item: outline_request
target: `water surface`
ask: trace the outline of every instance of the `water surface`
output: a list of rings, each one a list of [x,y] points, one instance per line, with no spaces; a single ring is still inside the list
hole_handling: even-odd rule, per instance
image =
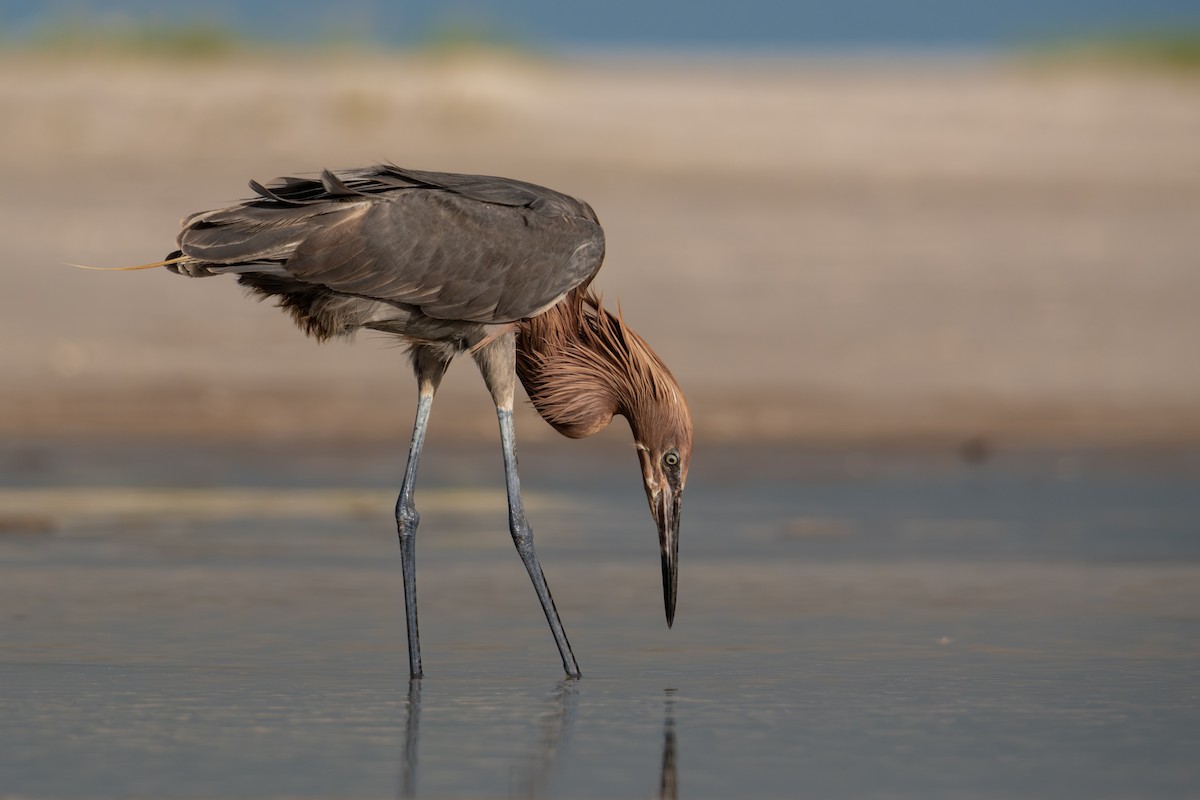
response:
[[[673,631],[664,627],[656,540],[629,449],[565,443],[524,448],[521,466],[539,553],[585,678],[566,682],[532,591],[507,535],[498,452],[430,443],[419,492],[418,580],[426,679],[413,686],[407,679],[398,555],[389,508],[404,454],[387,448],[169,446],[24,442],[0,450],[0,794],[26,797],[794,797],[802,795],[888,797],[1186,797],[1200,784],[1200,454],[1005,453],[971,464],[950,453],[705,447],[693,470],[685,503],[679,611]]]

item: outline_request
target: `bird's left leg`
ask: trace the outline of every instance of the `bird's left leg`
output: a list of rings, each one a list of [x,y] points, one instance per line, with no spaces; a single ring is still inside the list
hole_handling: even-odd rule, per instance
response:
[[[524,511],[519,482],[512,415],[515,378],[515,336],[511,331],[472,352],[495,402],[499,423],[506,478],[510,531],[517,550],[528,572],[556,642],[566,674],[571,677],[579,677],[580,673],[534,549],[533,534]]]
[[[418,466],[428,424],[433,398],[453,355],[433,347],[420,345],[412,347],[411,356],[419,387],[419,394],[416,419],[414,424],[407,465],[400,494],[395,509],[400,544],[410,669],[410,679],[419,679],[423,675],[417,618],[415,574],[415,535],[420,520],[413,499]]]

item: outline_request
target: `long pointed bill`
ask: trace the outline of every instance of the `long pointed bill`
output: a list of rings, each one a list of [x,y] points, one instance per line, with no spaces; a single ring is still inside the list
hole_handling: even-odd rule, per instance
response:
[[[659,535],[661,555],[665,613],[668,627],[672,627],[675,614],[677,592],[679,531],[680,525],[681,495],[676,492],[667,489],[659,495],[657,504],[654,510]]]

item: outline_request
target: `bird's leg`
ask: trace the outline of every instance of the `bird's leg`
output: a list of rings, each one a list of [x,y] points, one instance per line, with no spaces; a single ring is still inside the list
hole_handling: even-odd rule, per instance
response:
[[[581,675],[535,552],[532,529],[526,518],[521,497],[515,449],[515,441],[512,417],[512,402],[510,397],[507,406],[497,406],[506,475],[506,486],[508,497],[510,531],[517,550],[529,574],[561,656],[565,672],[569,677],[577,678]]]
[[[419,398],[405,474],[395,510],[400,545],[406,615],[410,678],[421,678],[423,673],[418,632],[415,575],[415,535],[420,520],[413,498],[419,460],[423,446],[434,394],[450,362],[431,348],[413,347],[412,358],[419,385]]]
[[[575,679],[581,675],[535,552],[532,531],[526,517],[520,491],[512,413],[515,377],[515,336],[508,332],[473,353],[495,402],[499,424],[506,478],[510,531],[517,550],[529,574],[556,643],[567,675]]]
[[[421,382],[416,419],[414,425],[405,476],[395,510],[400,546],[407,628],[407,638],[411,679],[423,676],[417,617],[415,575],[415,535],[420,519],[413,500],[413,493],[420,453],[423,445],[434,392],[428,382]]]

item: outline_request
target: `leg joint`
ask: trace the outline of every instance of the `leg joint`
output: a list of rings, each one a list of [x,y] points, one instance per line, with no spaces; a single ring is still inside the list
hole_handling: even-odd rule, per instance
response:
[[[516,547],[522,554],[531,553],[534,547],[533,538],[533,532],[530,525],[523,515],[521,516],[510,516],[510,531]]]
[[[401,537],[414,536],[421,517],[411,500],[405,501],[402,497],[396,504],[395,514],[399,532]]]

